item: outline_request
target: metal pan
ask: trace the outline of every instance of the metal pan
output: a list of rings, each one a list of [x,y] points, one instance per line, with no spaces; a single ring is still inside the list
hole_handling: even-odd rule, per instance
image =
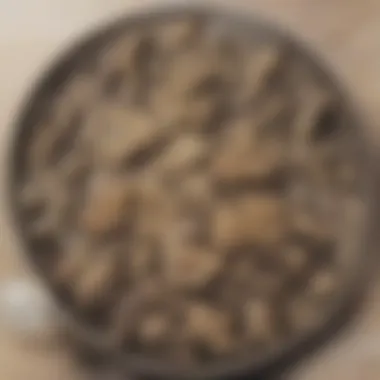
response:
[[[60,57],[38,83],[27,100],[14,127],[14,137],[11,143],[9,162],[8,192],[10,208],[17,235],[23,244],[26,256],[53,294],[62,312],[67,318],[77,338],[93,349],[108,355],[121,372],[140,378],[151,379],[228,379],[257,378],[262,379],[279,372],[285,367],[292,365],[305,354],[318,346],[338,329],[353,312],[368,277],[368,252],[371,239],[372,204],[374,197],[372,193],[372,169],[369,145],[366,140],[365,129],[341,87],[316,57],[286,33],[256,18],[209,6],[171,6],[158,9],[152,9],[126,17],[89,35]],[[348,238],[350,239],[347,249],[350,259],[340,297],[333,310],[325,317],[324,322],[313,330],[296,337],[285,345],[277,347],[271,351],[253,359],[253,355],[249,352],[237,359],[214,363],[200,370],[196,369],[185,371],[174,364],[168,365],[139,356],[123,354],[112,350],[106,335],[99,331],[95,331],[77,320],[74,312],[59,295],[55,293],[48,281],[46,274],[34,259],[40,252],[35,252],[25,233],[25,222],[21,216],[15,193],[20,180],[25,173],[24,163],[26,147],[32,132],[41,116],[42,111],[47,107],[57,91],[79,65],[91,62],[97,50],[120,33],[128,31],[138,25],[179,17],[185,14],[192,14],[206,17],[224,27],[245,33],[254,40],[279,42],[284,45],[296,56],[303,60],[315,73],[319,79],[330,86],[340,97],[346,117],[353,125],[357,134],[358,158],[362,166],[362,199],[364,206],[364,211],[356,222],[357,228]]]

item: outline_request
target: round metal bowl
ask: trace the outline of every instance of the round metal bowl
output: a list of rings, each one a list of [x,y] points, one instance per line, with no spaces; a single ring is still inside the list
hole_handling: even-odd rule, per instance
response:
[[[23,243],[26,255],[48,288],[52,289],[42,268],[36,264],[35,256],[42,252],[35,252],[25,233],[25,222],[21,216],[15,191],[24,172],[25,148],[41,114],[42,110],[48,106],[56,91],[69,77],[79,63],[90,62],[97,50],[119,33],[127,31],[138,25],[155,21],[166,20],[188,14],[205,16],[229,28],[237,29],[256,40],[280,42],[296,56],[303,60],[315,73],[320,81],[324,82],[337,93],[340,98],[346,117],[354,127],[357,135],[358,158],[362,166],[362,190],[363,212],[355,222],[354,233],[348,235],[347,254],[350,259],[339,300],[331,313],[326,316],[323,324],[289,342],[284,346],[278,347],[256,359],[248,352],[238,359],[213,363],[201,370],[185,371],[173,363],[171,366],[139,356],[129,355],[111,351],[107,336],[84,325],[75,318],[75,314],[60,296],[52,290],[56,301],[73,328],[77,338],[99,352],[108,353],[117,367],[122,371],[138,378],[161,379],[217,379],[262,378],[279,371],[285,366],[291,365],[309,350],[316,347],[337,330],[352,313],[366,281],[368,265],[368,248],[370,240],[372,213],[372,180],[369,147],[365,138],[365,131],[352,106],[336,82],[323,65],[299,43],[285,33],[257,19],[228,11],[206,7],[188,7],[178,6],[161,9],[152,9],[122,19],[86,37],[74,47],[63,54],[39,82],[32,94],[27,100],[16,123],[9,162],[9,193],[10,205],[18,236]]]

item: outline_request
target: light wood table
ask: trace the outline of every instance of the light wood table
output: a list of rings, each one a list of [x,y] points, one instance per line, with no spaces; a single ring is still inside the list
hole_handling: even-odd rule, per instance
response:
[[[32,276],[20,256],[20,249],[9,226],[4,192],[7,145],[15,113],[22,98],[38,75],[54,55],[74,40],[77,35],[103,21],[130,9],[154,1],[114,0],[1,0],[0,5],[0,132],[1,172],[3,179],[0,183],[2,213],[0,217],[0,279],[4,280],[16,275]],[[255,11],[291,30],[313,46],[336,71],[356,99],[369,123],[369,132],[375,145],[380,142],[380,129],[377,125],[380,117],[380,0],[235,0],[235,5],[250,11]],[[297,380],[331,380],[335,379],[358,380],[377,380],[380,376],[380,297],[374,289],[359,320],[351,331],[329,346],[291,377]],[[58,346],[33,343],[28,345],[11,338],[5,329],[0,331],[0,378],[10,380],[38,379],[43,380],[74,380],[80,377],[63,350]]]

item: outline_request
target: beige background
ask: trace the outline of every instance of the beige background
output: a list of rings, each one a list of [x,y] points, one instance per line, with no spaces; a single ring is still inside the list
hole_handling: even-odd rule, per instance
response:
[[[369,131],[376,145],[380,140],[380,128],[376,128],[380,118],[380,0],[239,0],[236,4],[245,9],[258,12],[290,29],[314,46],[339,75],[346,84],[363,111],[363,115],[369,120]],[[5,163],[6,145],[14,116],[22,97],[52,57],[65,46],[70,44],[77,35],[103,21],[132,8],[154,2],[141,0],[0,0],[0,112],[1,176],[5,173]],[[348,333],[323,351],[290,377],[301,380],[337,379],[356,380],[377,380],[380,376],[380,299],[374,290],[370,295],[360,318]],[[34,379],[45,380],[74,380],[79,377],[63,349],[45,342],[23,342],[13,338],[3,327],[0,332],[0,379],[15,380]],[[20,249],[16,243],[8,222],[6,207],[0,216],[0,279],[4,280],[15,275],[31,276],[20,258]],[[4,200],[4,179],[1,183],[1,195]]]

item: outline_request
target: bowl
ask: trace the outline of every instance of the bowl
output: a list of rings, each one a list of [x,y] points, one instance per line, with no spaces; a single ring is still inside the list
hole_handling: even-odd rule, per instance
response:
[[[68,51],[64,52],[38,82],[22,109],[14,127],[14,135],[9,162],[9,203],[17,235],[23,244],[25,255],[54,297],[62,312],[66,317],[76,339],[101,355],[106,355],[113,364],[121,373],[146,379],[213,379],[267,378],[300,360],[306,353],[318,347],[329,337],[335,333],[354,312],[367,280],[369,267],[368,254],[370,241],[373,199],[372,188],[372,168],[369,145],[366,139],[364,126],[353,106],[338,82],[317,56],[312,53],[299,41],[284,31],[258,18],[208,6],[172,6],[153,9],[127,16],[99,30],[94,31],[80,41]],[[220,25],[236,30],[255,40],[281,43],[289,51],[308,65],[321,82],[325,83],[337,94],[346,119],[355,129],[357,153],[356,160],[362,167],[361,175],[360,198],[363,206],[354,219],[349,232],[346,237],[347,243],[342,249],[348,260],[340,296],[331,313],[325,316],[324,321],[313,330],[302,334],[281,347],[274,347],[271,351],[253,359],[252,353],[248,352],[236,359],[213,363],[204,368],[185,371],[178,366],[165,364],[136,355],[126,354],[113,349],[108,337],[103,333],[85,325],[75,317],[75,313],[67,304],[64,298],[53,289],[44,270],[36,256],[43,255],[48,259],[49,251],[43,252],[43,246],[38,253],[27,236],[25,221],[21,214],[16,193],[20,181],[25,175],[25,153],[30,137],[42,114],[58,90],[70,77],[78,65],[91,62],[94,58],[94,54],[107,42],[138,25],[142,25],[157,21],[174,19],[183,15],[192,15],[205,17]]]

